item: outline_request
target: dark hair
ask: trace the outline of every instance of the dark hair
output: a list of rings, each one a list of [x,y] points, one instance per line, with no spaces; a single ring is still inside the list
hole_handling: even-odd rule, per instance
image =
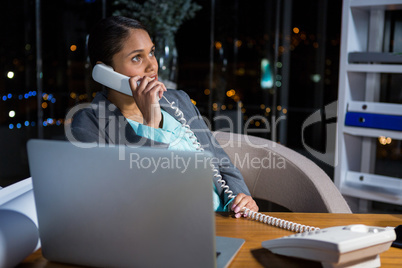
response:
[[[98,60],[108,65],[111,65],[113,56],[121,50],[123,42],[128,38],[129,33],[130,29],[140,29],[145,30],[148,34],[148,30],[137,20],[120,16],[114,16],[105,18],[98,22],[92,30],[89,37],[88,42],[88,52],[91,64],[94,66]]]

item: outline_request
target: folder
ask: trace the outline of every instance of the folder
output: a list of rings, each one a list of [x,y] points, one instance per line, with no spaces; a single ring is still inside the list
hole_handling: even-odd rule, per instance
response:
[[[398,64],[402,63],[402,53],[398,52],[350,52],[348,55],[348,62],[351,63],[379,63],[386,64],[384,63]]]
[[[345,119],[345,125],[349,126],[380,129],[399,131],[402,131],[402,116],[393,115],[377,114],[371,113],[351,112],[347,112]]]

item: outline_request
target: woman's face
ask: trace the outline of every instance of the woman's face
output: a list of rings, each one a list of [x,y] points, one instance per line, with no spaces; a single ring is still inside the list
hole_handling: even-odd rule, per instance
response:
[[[155,50],[155,47],[148,34],[146,31],[139,29],[131,29],[128,38],[123,42],[122,49],[112,57],[112,66],[115,71],[130,77],[137,76],[145,76],[157,79],[158,70],[158,66],[157,61],[154,54]]]

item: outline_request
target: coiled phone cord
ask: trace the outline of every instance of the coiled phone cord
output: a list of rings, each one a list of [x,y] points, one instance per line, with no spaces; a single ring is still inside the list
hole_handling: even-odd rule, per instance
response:
[[[245,207],[244,207],[242,212],[245,217],[250,218],[257,221],[263,222],[263,223],[296,232],[302,232],[319,230],[319,228],[300,224],[288,221],[253,211]],[[191,130],[189,125],[188,125],[183,113],[179,108],[174,105],[175,103],[174,101],[170,102],[166,97],[162,95],[162,96],[169,105],[175,112],[174,113],[178,120],[186,130],[190,137],[189,137],[195,147],[199,151],[204,151],[199,142],[193,131]],[[221,185],[220,186],[228,196],[230,200],[231,199],[237,197],[233,193],[229,188],[225,181],[220,174],[218,169],[211,163],[211,167],[214,174],[213,175]]]
[[[178,120],[182,125],[182,127],[184,127],[186,131],[189,135],[189,139],[190,139],[197,150],[202,152],[204,150],[199,142],[193,131],[191,130],[189,125],[188,125],[183,113],[179,108],[174,105],[175,103],[174,101],[170,102],[166,97],[162,95],[162,96],[169,105],[174,111],[174,113]],[[237,196],[232,193],[234,192],[229,189],[229,187],[225,182],[220,174],[218,169],[212,164],[211,163],[211,167],[214,174],[213,175],[217,180],[220,185],[220,187],[224,189],[224,192],[228,195],[229,199],[235,198]]]
[[[277,218],[267,215],[261,213],[255,212],[247,208],[244,208],[244,212],[243,213],[245,216],[254,220],[262,222],[266,224],[278,227],[289,230],[289,231],[300,232],[312,231],[319,230],[320,228],[304,225],[285,220],[283,219]]]

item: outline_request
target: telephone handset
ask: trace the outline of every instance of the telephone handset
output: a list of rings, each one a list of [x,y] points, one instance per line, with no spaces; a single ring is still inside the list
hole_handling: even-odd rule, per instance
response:
[[[114,71],[113,68],[105,64],[101,63],[95,65],[92,72],[92,76],[95,81],[107,87],[115,90],[130,96],[132,96],[131,87],[130,89],[129,81],[129,77]]]
[[[131,89],[129,83],[129,77],[114,71],[113,68],[102,63],[99,63],[94,66],[92,74],[94,80],[99,83],[107,87],[127,95],[132,96]],[[246,217],[274,226],[297,232],[301,232],[319,230],[319,228],[304,225],[295,223],[260,213],[249,210],[251,209],[244,208],[243,213]],[[166,97],[162,95],[171,108],[175,111],[175,115],[184,128],[186,128],[193,143],[199,151],[204,151],[197,139],[193,131],[191,131],[190,127],[187,123],[182,111],[176,106],[174,102],[170,102]],[[220,174],[218,168],[211,166],[215,177],[230,199],[234,198],[235,196]],[[139,80],[136,84],[140,84]]]

